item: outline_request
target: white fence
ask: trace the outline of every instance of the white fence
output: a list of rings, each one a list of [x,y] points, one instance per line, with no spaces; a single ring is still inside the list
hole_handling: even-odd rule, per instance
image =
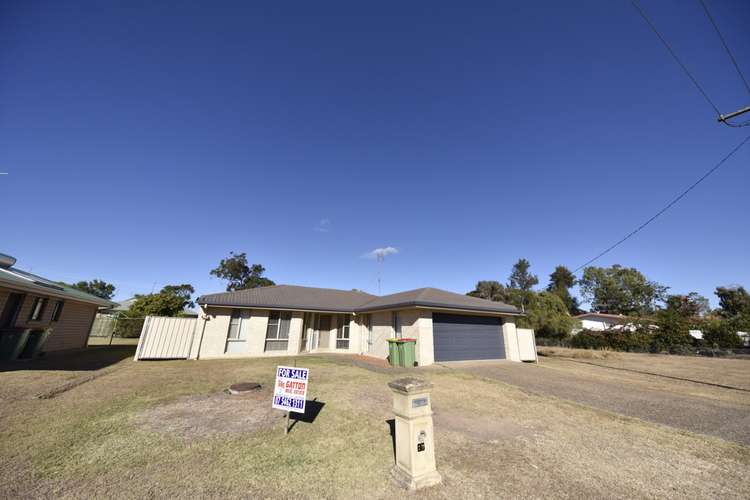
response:
[[[187,359],[189,355],[197,322],[196,318],[146,316],[134,360],[156,359]]]

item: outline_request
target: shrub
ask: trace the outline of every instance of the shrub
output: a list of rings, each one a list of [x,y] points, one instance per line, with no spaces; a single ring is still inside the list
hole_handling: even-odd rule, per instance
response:
[[[553,337],[537,337],[536,342],[537,346],[548,347],[571,347],[571,339],[568,337],[559,338]]]
[[[697,351],[693,346],[689,345],[680,344],[678,345],[674,345],[669,347],[669,353],[675,355],[681,355],[686,356],[691,355],[695,355]]]
[[[604,332],[609,347],[615,350],[630,352],[645,352],[649,350],[652,342],[652,336],[645,332],[639,331],[616,330]]]
[[[609,344],[602,331],[583,330],[572,337],[570,343],[571,347],[585,349],[601,349],[609,347]]]
[[[704,324],[703,335],[703,339],[706,346],[716,346],[720,348],[732,348],[741,347],[742,341],[737,332],[740,326],[733,320],[715,319],[713,320],[707,320]]]

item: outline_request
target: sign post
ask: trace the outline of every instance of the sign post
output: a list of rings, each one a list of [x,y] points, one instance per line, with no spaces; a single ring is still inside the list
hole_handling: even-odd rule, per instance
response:
[[[272,407],[278,409],[286,411],[285,422],[285,434],[287,434],[289,429],[289,418],[290,412],[305,413],[306,397],[307,393],[309,370],[305,368],[278,366],[276,373],[276,380]]]

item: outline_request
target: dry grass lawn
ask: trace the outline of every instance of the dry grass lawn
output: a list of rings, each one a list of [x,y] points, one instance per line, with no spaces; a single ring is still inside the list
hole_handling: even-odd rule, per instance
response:
[[[88,340],[88,346],[105,346],[109,345],[120,346],[137,346],[139,338],[129,338],[115,337],[111,339],[111,344],[109,337],[95,337],[91,336]]]
[[[257,381],[270,389],[276,365],[288,359],[146,362],[121,361],[103,375],[48,400],[32,397],[87,373],[79,372],[21,370],[0,372],[0,496],[7,498],[44,497],[142,497],[393,498],[403,494],[387,478],[394,459],[389,428],[391,394],[385,384],[397,375],[355,366],[345,357],[297,357],[298,365],[311,368],[310,396],[325,404],[313,423],[298,422],[285,438],[279,413],[269,412],[269,393],[234,400],[221,391],[237,381]],[[750,488],[746,480],[750,464],[750,448],[620,416],[552,398],[530,394],[512,386],[479,378],[459,371],[436,367],[416,371],[436,385],[433,397],[438,467],[444,478],[443,484],[416,494],[418,498],[516,497],[537,498],[749,498]]]
[[[719,359],[707,357],[654,354],[628,353],[609,351],[574,349],[554,347],[539,347],[539,353],[546,356],[568,358],[589,361],[598,365],[635,371],[651,373],[714,384],[725,385],[750,390],[750,360],[744,359]]]

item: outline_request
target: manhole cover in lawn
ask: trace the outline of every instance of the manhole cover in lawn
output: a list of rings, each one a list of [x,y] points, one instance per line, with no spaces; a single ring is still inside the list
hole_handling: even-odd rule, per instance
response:
[[[228,390],[230,394],[236,395],[243,394],[261,389],[261,385],[259,383],[251,382],[244,382],[231,385]]]

